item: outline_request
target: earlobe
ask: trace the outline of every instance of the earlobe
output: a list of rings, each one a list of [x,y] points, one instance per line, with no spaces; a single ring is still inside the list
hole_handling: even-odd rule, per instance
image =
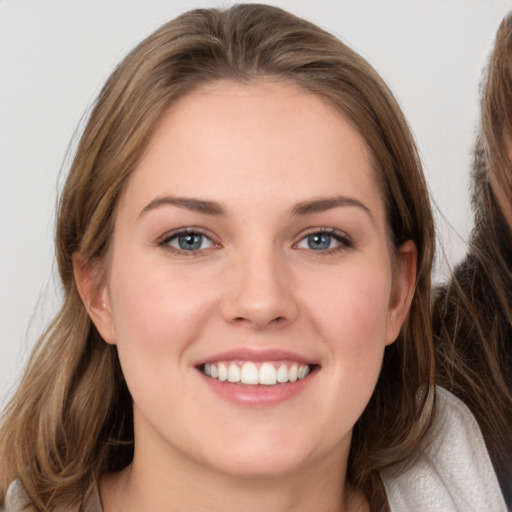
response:
[[[77,289],[84,305],[90,317],[103,339],[110,344],[115,344],[115,334],[110,304],[110,300],[107,286],[101,282],[99,269],[92,262],[88,261],[78,252],[73,255],[73,270]]]
[[[412,240],[408,240],[398,249],[398,268],[394,277],[393,290],[388,315],[386,338],[386,345],[393,343],[399,335],[400,330],[410,308],[416,284],[417,260],[417,248]]]

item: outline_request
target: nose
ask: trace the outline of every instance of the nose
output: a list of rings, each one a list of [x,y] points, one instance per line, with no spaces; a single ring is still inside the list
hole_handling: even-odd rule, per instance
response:
[[[260,251],[238,256],[237,262],[233,262],[228,273],[222,311],[225,320],[232,324],[244,325],[255,330],[262,330],[268,328],[280,327],[292,323],[297,318],[298,312],[290,271],[286,263],[271,250],[267,250],[264,254]]]

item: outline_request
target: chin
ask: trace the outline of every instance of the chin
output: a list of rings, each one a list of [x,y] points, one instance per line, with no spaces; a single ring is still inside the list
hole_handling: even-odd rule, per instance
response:
[[[276,478],[291,475],[313,463],[316,451],[313,447],[313,440],[299,439],[296,435],[291,443],[290,437],[294,430],[286,429],[286,431],[274,436],[266,436],[260,435],[244,442],[243,438],[237,437],[232,438],[238,440],[235,445],[219,450],[211,464],[224,474],[240,478]]]

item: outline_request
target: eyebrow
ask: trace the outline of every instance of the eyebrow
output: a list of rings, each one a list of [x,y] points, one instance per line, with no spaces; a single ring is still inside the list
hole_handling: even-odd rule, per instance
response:
[[[175,206],[208,215],[220,216],[225,215],[225,208],[220,203],[213,201],[194,198],[190,198],[170,196],[156,198],[146,205],[139,214],[139,218],[149,211],[153,210],[165,205]]]
[[[297,203],[292,210],[292,215],[305,215],[323,212],[338,207],[356,207],[360,208],[369,215],[372,220],[374,220],[371,210],[363,203],[357,199],[350,197],[336,195],[338,196],[334,196],[307,201]]]
[[[166,205],[179,207],[207,215],[222,216],[226,216],[226,209],[221,203],[214,201],[190,197],[165,196],[163,197],[158,197],[149,202],[140,212],[139,218],[150,211]],[[337,196],[328,197],[299,202],[291,210],[291,216],[302,216],[311,214],[324,212],[337,207],[356,207],[360,208],[369,215],[372,220],[374,220],[370,209],[363,203],[355,198],[337,195]]]

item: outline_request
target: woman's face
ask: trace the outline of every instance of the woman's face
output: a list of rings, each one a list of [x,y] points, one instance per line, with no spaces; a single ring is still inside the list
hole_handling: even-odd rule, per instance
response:
[[[415,269],[414,244],[406,244],[398,257],[402,272],[392,275],[383,203],[368,149],[362,137],[340,114],[317,97],[294,86],[269,82],[246,85],[221,82],[184,97],[164,116],[124,192],[118,208],[107,279],[93,317],[106,342],[117,345],[122,368],[134,402],[135,463],[209,468],[230,475],[283,475],[325,464],[339,467],[347,458],[353,425],[364,410],[378,378],[385,346],[395,341],[408,306]]]

